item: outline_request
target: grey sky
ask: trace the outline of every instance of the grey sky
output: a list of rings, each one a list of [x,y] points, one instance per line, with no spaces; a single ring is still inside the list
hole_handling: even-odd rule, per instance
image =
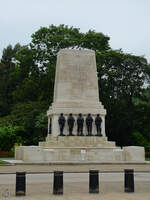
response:
[[[110,37],[110,46],[114,49],[118,49],[122,48],[124,52],[131,53],[137,55],[144,55],[150,61],[150,18],[150,0],[0,0],[0,57],[1,57],[3,48],[4,48],[9,44],[15,45],[16,43],[27,44],[31,41],[31,35],[36,31],[42,26],[48,26],[52,24],[56,25],[63,24],[68,25],[79,28],[82,32],[86,32],[90,29],[93,29],[97,32],[102,32]]]

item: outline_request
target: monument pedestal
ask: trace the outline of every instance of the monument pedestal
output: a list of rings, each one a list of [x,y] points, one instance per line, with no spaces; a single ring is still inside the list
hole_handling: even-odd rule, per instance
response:
[[[124,158],[121,150],[120,147],[116,147],[115,142],[111,142],[107,141],[107,137],[91,136],[58,136],[48,135],[47,139],[46,137],[46,142],[40,142],[39,145],[43,150],[44,155],[43,158],[46,161],[52,161],[59,162],[59,161],[66,162],[95,162],[99,162],[99,161],[103,162],[107,161],[111,162],[116,161],[122,161]]]
[[[26,146],[16,147],[15,152],[15,159],[20,160],[31,163],[61,163],[79,163],[77,164],[84,163],[116,163],[120,162],[143,163],[145,160],[145,153],[143,147],[124,147],[122,150],[120,147],[116,147],[115,142],[107,141],[107,137],[89,136],[56,136],[48,135],[45,142],[39,142],[39,146]]]
[[[67,147],[74,148],[116,148],[115,142],[113,142],[107,141],[107,137],[91,136],[58,136],[48,135],[47,139],[46,137],[46,142],[39,142],[39,146],[43,147],[44,148],[59,148],[57,147],[64,148],[62,147],[67,148]]]

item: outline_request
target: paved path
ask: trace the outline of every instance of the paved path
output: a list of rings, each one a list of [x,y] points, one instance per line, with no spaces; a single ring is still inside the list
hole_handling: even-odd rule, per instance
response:
[[[139,171],[150,171],[150,164],[136,164],[138,165],[131,164],[127,165],[123,164],[106,164],[108,165],[102,164],[95,165],[89,164],[85,165],[22,165],[4,166],[0,166],[0,173],[3,172],[15,172],[17,171],[38,172],[42,171],[46,172],[50,172],[55,170],[70,171],[88,171],[91,169],[96,169],[102,171],[107,170],[111,171],[110,170],[114,171],[128,169],[130,168]]]
[[[135,193],[130,194],[124,193],[124,177],[122,173],[108,173],[100,174],[100,194],[88,194],[88,173],[77,173],[75,174],[71,173],[68,174],[64,174],[64,195],[58,196],[52,194],[53,186],[53,174],[45,174],[27,175],[27,197],[15,197],[15,175],[0,175],[0,200],[8,199],[15,200],[21,200],[25,199],[30,200],[48,200],[52,199],[57,200],[85,200],[83,199],[90,200],[99,200],[97,199],[106,200],[150,200],[150,173],[135,173]],[[150,165],[97,165],[81,165],[76,166],[72,165],[61,165],[63,166],[55,165],[18,165],[14,166],[0,166],[0,173],[5,172],[11,172],[22,171],[33,172],[43,171],[48,172],[56,170],[70,171],[87,171],[92,168],[97,169],[103,171],[115,171],[119,170],[123,171],[123,169],[128,168],[132,168],[136,171],[145,171],[150,170]]]

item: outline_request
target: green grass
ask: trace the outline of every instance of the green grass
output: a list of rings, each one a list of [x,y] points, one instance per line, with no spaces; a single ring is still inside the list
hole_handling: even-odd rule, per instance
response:
[[[147,158],[144,160],[149,161],[150,161],[150,158]]]
[[[9,164],[7,162],[0,160],[0,165],[4,165]]]

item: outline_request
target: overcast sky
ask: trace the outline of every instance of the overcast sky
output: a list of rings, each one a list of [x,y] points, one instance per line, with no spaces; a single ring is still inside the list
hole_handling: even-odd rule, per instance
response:
[[[110,46],[114,49],[118,49],[122,48],[123,51],[137,55],[144,55],[150,63],[150,0],[0,0],[0,57],[1,57],[3,48],[7,47],[8,43],[13,45],[19,42],[21,44],[28,44],[31,40],[31,35],[41,27],[45,26],[47,27],[52,24],[57,25],[63,24],[71,26],[78,28],[83,32],[87,32],[89,29],[93,29],[97,32],[102,32],[110,37]]]

